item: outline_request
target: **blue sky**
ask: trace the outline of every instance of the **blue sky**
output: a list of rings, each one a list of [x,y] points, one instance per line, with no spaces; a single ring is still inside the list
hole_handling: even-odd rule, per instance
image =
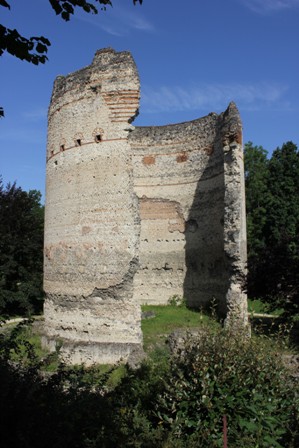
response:
[[[270,152],[290,139],[299,146],[299,0],[190,0],[186,2],[175,0],[145,0],[142,6],[138,5],[134,7],[131,0],[113,0],[113,6],[95,16],[79,12],[67,23],[56,17],[47,0],[10,0],[11,10],[0,8],[1,15],[0,22],[7,27],[14,28],[27,37],[45,35],[52,43],[48,53],[49,62],[37,67],[4,54],[0,59],[0,104],[5,110],[5,118],[0,121],[0,172],[5,182],[14,181],[25,190],[37,189],[44,193],[47,120],[47,112],[54,80],[57,75],[65,75],[90,64],[97,49],[111,46],[118,51],[127,50],[131,51],[138,67],[141,84],[141,99],[140,116],[135,120],[134,125],[159,125],[190,120],[215,112],[224,111],[231,100],[235,101],[240,111],[243,123],[245,142],[250,140],[257,145],[261,145]]]

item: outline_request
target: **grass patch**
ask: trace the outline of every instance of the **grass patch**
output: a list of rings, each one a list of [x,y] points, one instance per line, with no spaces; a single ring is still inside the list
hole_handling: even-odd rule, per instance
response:
[[[42,370],[46,372],[56,372],[59,364],[58,353],[55,352],[49,353],[49,351],[43,348],[41,342],[41,337],[34,323],[29,324],[25,321],[18,324],[14,324],[13,328],[6,328],[5,334],[7,338],[11,337],[11,340],[15,342],[11,345],[11,360],[15,362],[20,362],[25,365],[29,365],[36,361],[41,363]],[[16,336],[12,336],[14,332]],[[12,327],[12,325],[8,326]]]
[[[279,316],[285,311],[281,308],[273,310],[271,309],[270,308],[269,304],[265,303],[258,299],[248,299],[248,312],[251,313],[266,314],[270,314],[275,316]]]
[[[169,351],[166,341],[169,335],[176,330],[183,329],[199,329],[206,326],[208,330],[220,328],[220,325],[213,316],[209,316],[200,310],[188,309],[184,303],[175,305],[174,303],[170,305],[143,305],[142,310],[143,316],[148,316],[142,319],[143,344],[145,353],[153,360],[158,362],[169,355]],[[29,355],[27,342],[32,345],[34,353],[38,360],[42,362],[42,370],[46,372],[56,372],[59,365],[59,361],[58,352],[50,353],[42,348],[39,328],[39,324],[35,321],[33,325],[26,326],[22,324],[17,337],[19,347],[17,352],[12,352],[12,360],[16,362],[29,363]],[[277,339],[283,339],[285,344],[286,339],[285,334],[283,338],[278,319],[265,316],[267,317],[251,317],[251,321],[253,332],[258,337],[265,335],[271,337],[271,345]],[[111,370],[108,383],[112,388],[119,383],[124,374],[123,366],[119,366]],[[258,300],[249,300],[249,311],[257,313],[263,313],[266,311],[265,304]],[[97,367],[99,375],[103,374],[109,370],[112,366],[100,365]],[[8,336],[17,325],[13,324],[6,327],[4,332]]]
[[[164,344],[168,335],[177,329],[184,328],[186,329],[191,328],[196,328],[205,325],[216,327],[218,325],[216,321],[208,316],[197,310],[190,309],[183,305],[182,306],[162,305],[143,305],[142,308],[143,315],[152,313],[153,317],[147,318],[142,320],[142,328],[144,344],[144,350],[148,353],[162,344]]]

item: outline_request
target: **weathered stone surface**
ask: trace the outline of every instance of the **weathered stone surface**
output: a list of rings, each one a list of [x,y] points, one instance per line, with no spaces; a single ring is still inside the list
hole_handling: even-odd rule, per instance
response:
[[[219,127],[219,117],[214,113],[206,117],[186,123],[159,127],[136,128],[129,136],[129,141],[132,147],[133,154],[134,188],[140,202],[141,226],[139,255],[140,259],[140,268],[134,278],[134,297],[143,303],[166,303],[172,295],[185,296],[189,305],[200,306],[207,303],[215,296],[221,302],[225,294],[226,274],[224,268],[223,233],[223,216],[224,188],[223,155],[222,147],[217,143],[217,134]],[[150,156],[156,160],[154,164],[144,164],[144,160]]]
[[[69,363],[115,362],[122,358],[126,361],[133,348],[142,346],[140,306],[132,299],[133,278],[138,266],[140,222],[137,199],[133,189],[133,171],[131,150],[127,140],[128,131],[132,128],[128,121],[132,120],[138,110],[139,92],[139,79],[133,59],[129,53],[117,53],[108,48],[97,53],[91,66],[65,77],[59,77],[55,82],[49,113],[47,166],[44,288],[47,296],[45,304],[45,340],[50,345],[56,340],[62,340],[62,356]]]
[[[44,287],[46,292],[45,313],[45,343],[52,347],[58,339],[62,343],[61,354],[66,361],[72,363],[115,362],[120,359],[129,360],[132,353],[139,353],[142,346],[140,303],[165,303],[174,295],[185,297],[189,305],[200,307],[216,299],[221,313],[227,316],[227,322],[235,320],[246,324],[246,298],[242,290],[246,258],[245,203],[242,152],[242,127],[236,106],[232,103],[224,114],[214,114],[186,123],[157,127],[133,127],[131,123],[138,112],[139,102],[139,78],[131,53],[107,49],[97,52],[91,65],[65,77],[60,76],[55,81],[48,118],[47,174]]]

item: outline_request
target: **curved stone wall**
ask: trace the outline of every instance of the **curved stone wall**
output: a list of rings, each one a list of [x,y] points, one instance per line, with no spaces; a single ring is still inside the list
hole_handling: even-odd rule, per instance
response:
[[[227,280],[224,268],[223,233],[224,215],[224,178],[222,146],[218,143],[219,116],[213,113],[205,117],[191,122],[160,127],[137,128],[130,134],[129,141],[132,147],[134,172],[134,188],[140,202],[141,227],[140,246],[140,268],[134,278],[134,297],[144,303],[166,303],[172,296],[177,295],[186,299],[189,305],[201,307],[214,298],[219,301],[223,300]]]

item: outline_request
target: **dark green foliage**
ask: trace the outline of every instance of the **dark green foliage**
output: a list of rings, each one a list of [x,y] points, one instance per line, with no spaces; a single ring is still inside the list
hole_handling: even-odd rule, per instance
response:
[[[168,428],[172,437],[182,440],[182,446],[197,446],[210,448],[223,446],[223,415],[227,416],[228,425],[229,447],[287,447],[290,434],[294,430],[293,425],[298,404],[290,385],[286,381],[285,370],[278,354],[271,352],[262,344],[241,335],[222,330],[214,334],[208,331],[197,338],[187,338],[184,347],[171,361],[170,375],[166,382],[165,390],[157,400],[157,413],[162,425]]]
[[[2,336],[0,340],[0,384],[1,444],[7,448],[12,447],[44,448],[89,447],[87,440],[96,438],[101,432],[101,428],[108,426],[111,413],[108,400],[102,396],[101,392],[105,390],[104,384],[108,375],[103,375],[99,378],[96,371],[88,370],[81,368],[68,369],[61,364],[57,372],[49,376],[41,373],[42,363],[38,360],[30,343],[25,346],[27,353],[25,365],[10,360],[20,350],[24,350],[24,342],[20,347],[19,332],[19,327],[10,337],[6,338]]]
[[[43,245],[44,208],[40,205],[41,194],[37,191],[33,190],[27,193],[15,184],[8,184],[5,189],[0,178],[0,315],[26,314],[41,311],[43,294],[42,289]]]
[[[245,179],[246,197],[247,219],[248,254],[254,265],[260,253],[265,247],[264,227],[266,222],[267,216],[268,184],[268,167],[267,152],[261,147],[255,146],[250,142],[245,145],[244,163],[245,165]]]
[[[229,448],[268,448],[272,447],[295,448],[294,436],[298,428],[298,386],[281,363],[280,355],[268,350],[262,343],[219,330],[215,332],[207,331],[198,338],[187,338],[183,349],[169,360],[165,358],[155,363],[145,363],[137,370],[128,369],[117,386],[112,389],[108,386],[110,371],[100,375],[98,368],[66,367],[61,365],[53,375],[43,373],[42,368],[46,361],[39,361],[32,347],[19,337],[22,329],[18,328],[9,336],[0,335],[0,410],[2,417],[0,421],[1,442],[5,448],[17,447],[46,448],[130,448],[203,448],[222,447],[222,416],[227,415]],[[25,363],[17,362],[15,354],[20,350],[24,351],[24,345],[27,352]]]
[[[255,147],[250,143],[245,146],[245,160],[246,198],[248,232],[248,293],[251,298],[260,298],[272,304],[272,308],[283,307],[288,315],[299,315],[299,153],[296,145],[291,142],[286,142],[282,147],[275,150],[269,160],[266,158],[267,152],[260,147]]]

